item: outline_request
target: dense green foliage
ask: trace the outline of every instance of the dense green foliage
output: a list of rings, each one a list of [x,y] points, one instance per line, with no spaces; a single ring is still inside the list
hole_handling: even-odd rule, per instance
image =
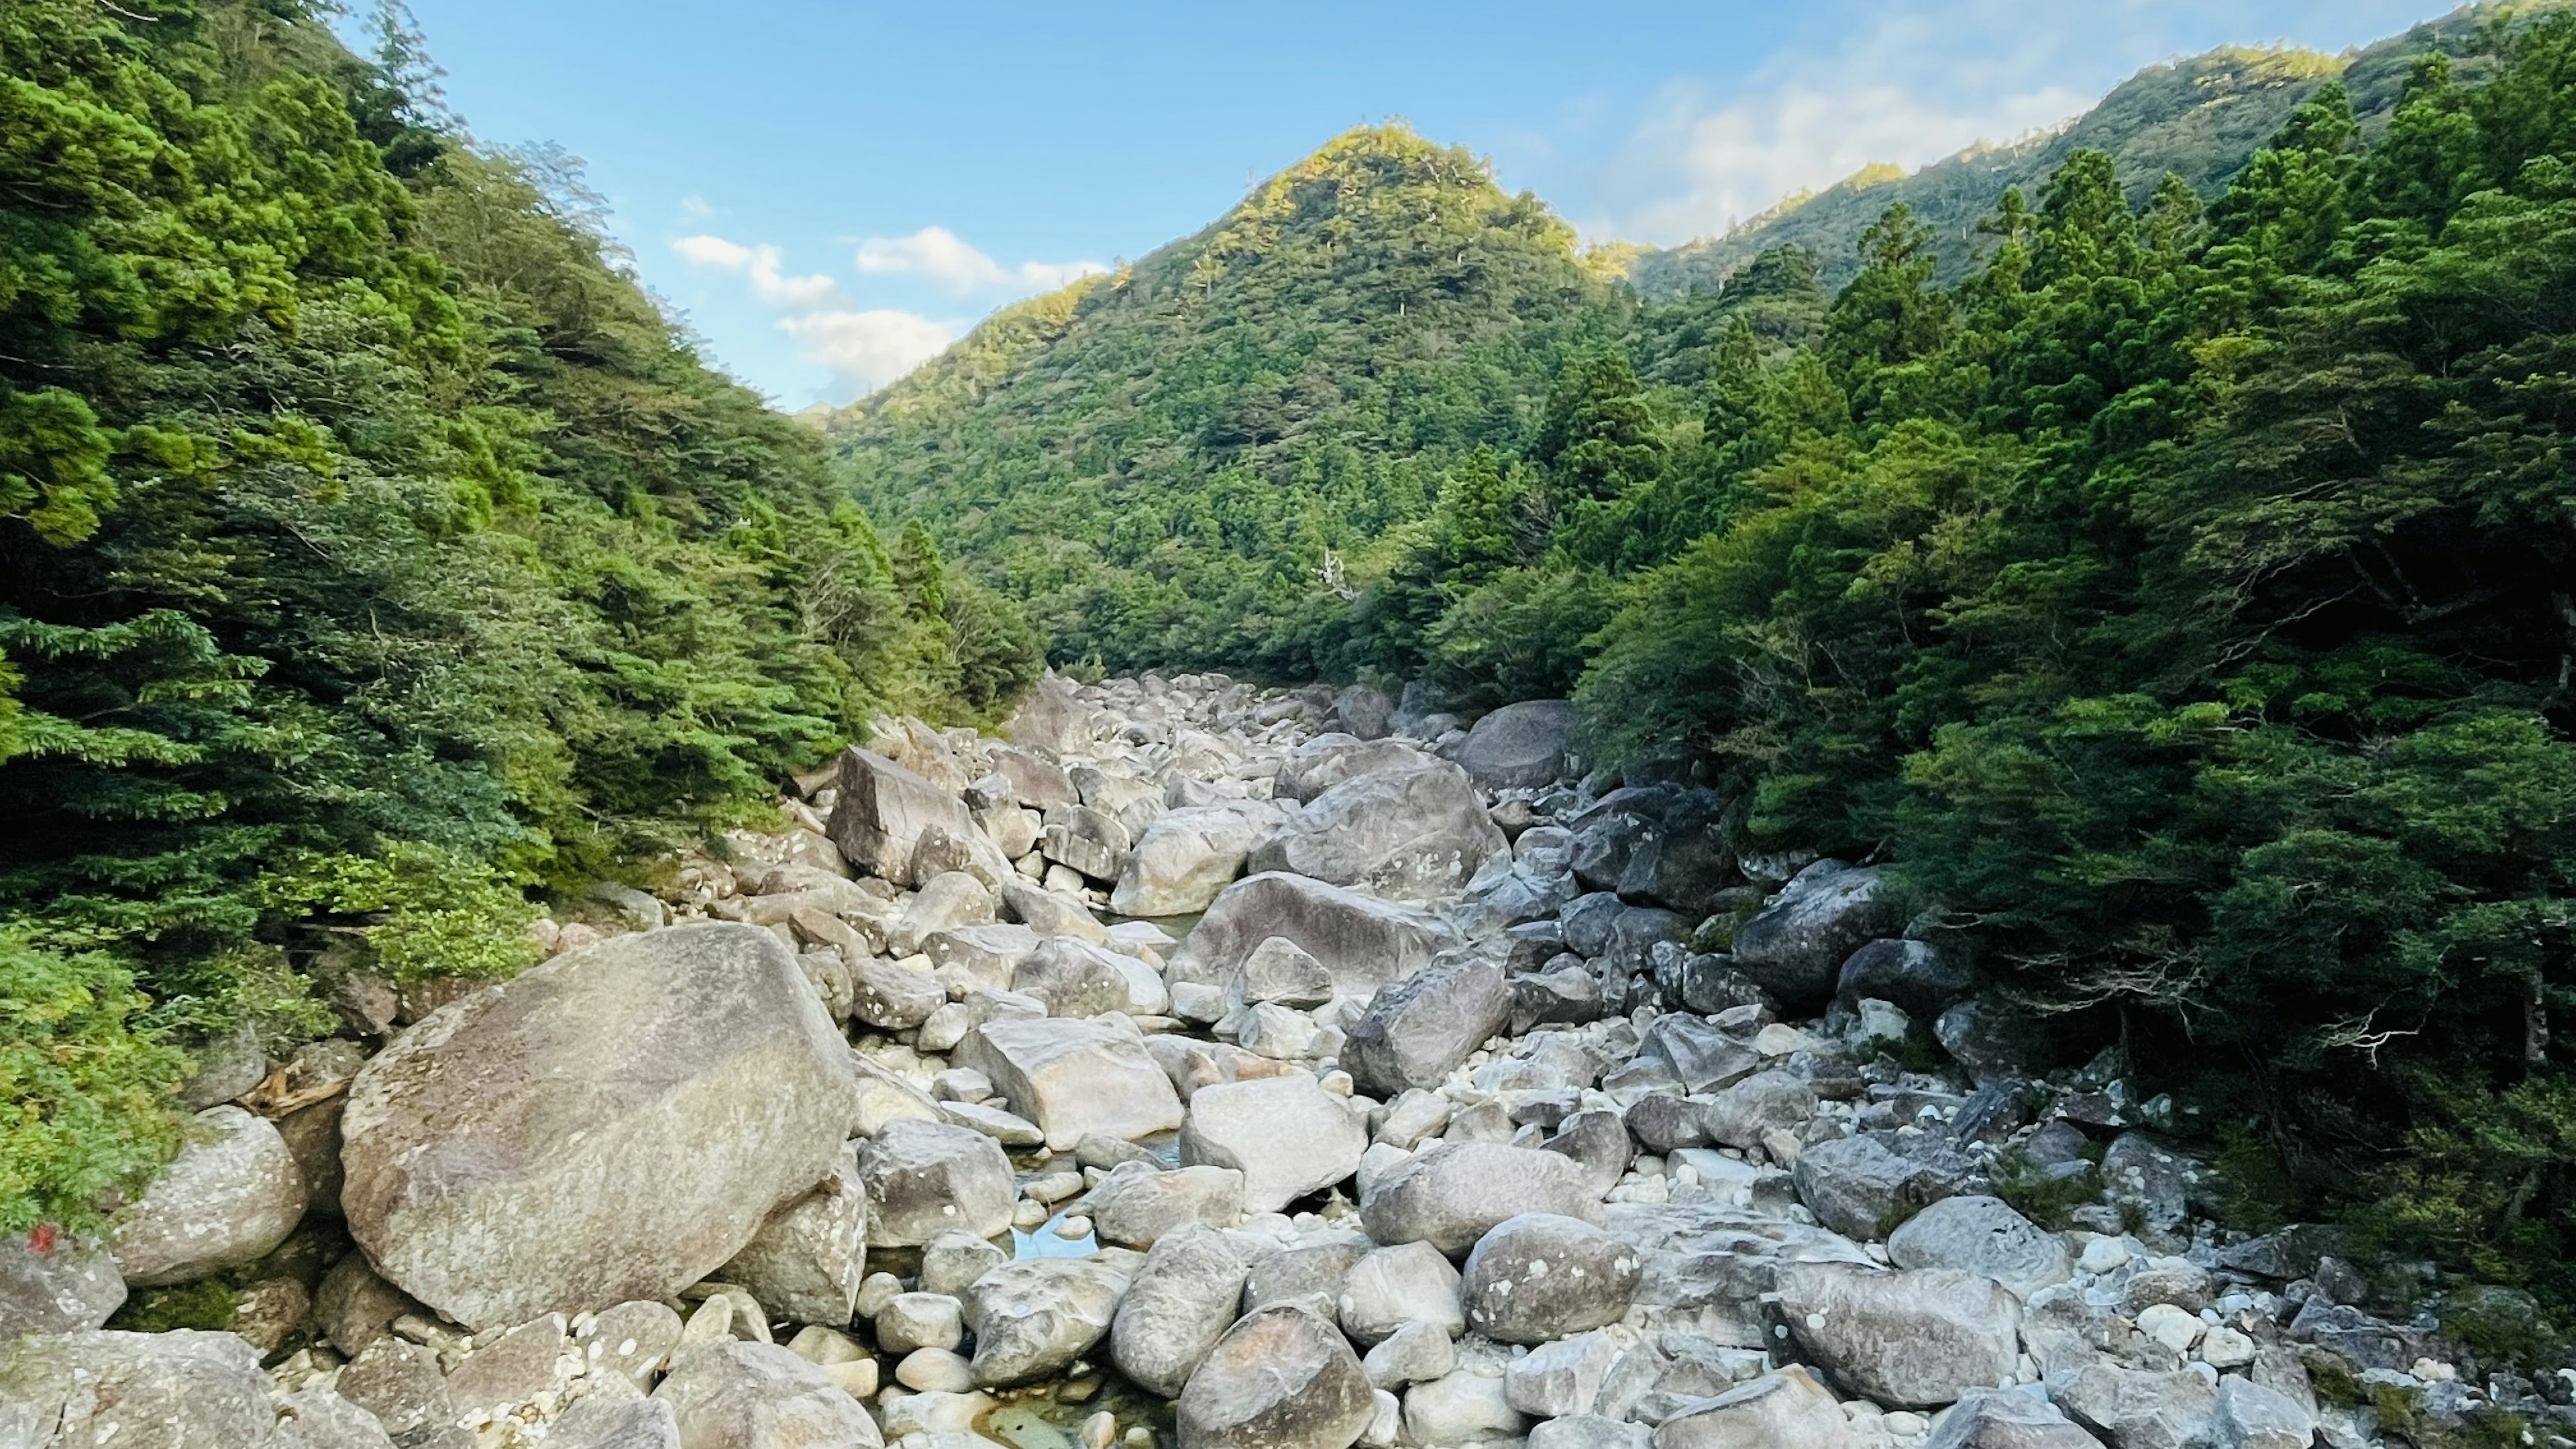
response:
[[[2189,1106],[2265,1211],[2342,1205],[2388,1244],[2576,1301],[2576,1078],[2560,1038],[2576,989],[2576,466],[2576,20],[2560,14],[2425,30],[2325,74],[2274,76],[2270,141],[2243,163],[2144,178],[2106,149],[2059,148],[2035,188],[1982,196],[1972,269],[1941,226],[1892,206],[1825,261],[1785,246],[1665,307],[1567,285],[1563,307],[1458,358],[1484,424],[1417,438],[1385,426],[1381,407],[1271,412],[1277,452],[1216,427],[1277,393],[1196,373],[1198,414],[1123,404],[1138,373],[1083,336],[1214,362],[1199,342],[1112,283],[1045,302],[1055,331],[997,329],[844,426],[875,503],[934,516],[1043,610],[1067,654],[1427,679],[1463,706],[1572,690],[1597,759],[1661,775],[1680,769],[1747,798],[1746,846],[1882,860],[2017,997],[2059,1012],[2069,1048],[2114,1041]],[[1347,277],[1398,247],[1376,216],[1243,262],[1206,292],[1285,336],[1313,324],[1287,276]],[[1329,496],[1351,521],[1284,533],[1270,522]],[[1105,547],[1139,501],[1152,548]],[[1202,255],[1203,238],[1166,255],[1165,285]],[[1366,462],[1340,474],[1307,466],[1340,446]],[[1395,138],[1348,137],[1314,169]]]
[[[506,971],[525,961],[529,886],[579,882],[742,812],[884,708],[963,718],[993,711],[1033,676],[1034,644],[1015,611],[945,566],[918,531],[886,544],[839,494],[819,439],[706,366],[600,236],[596,204],[561,157],[477,149],[418,83],[430,74],[395,12],[376,63],[352,58],[297,0],[161,0],[141,11],[69,0],[17,0],[0,10],[0,695],[0,909],[11,995],[51,1004],[1,1046],[36,1118],[0,1168],[0,1221],[66,1210],[135,1160],[99,1149],[83,1110],[149,1157],[133,1094],[157,1079],[156,1033],[252,1016],[289,1023],[316,921],[372,944],[391,973]],[[94,1048],[125,1064],[93,1079],[37,1071]],[[129,970],[153,1004],[129,1019]]]
[[[2576,1002],[2576,607],[2576,482],[2567,447],[2576,339],[2576,20],[2469,41],[2487,83],[2466,87],[2440,54],[2417,65],[2387,130],[2367,144],[2341,85],[2318,89],[2203,218],[2190,187],[2170,182],[2133,207],[2109,155],[2072,154],[2031,205],[2007,195],[1984,268],[1945,289],[1925,230],[1899,208],[1873,227],[1813,349],[1759,374],[1767,395],[1720,372],[1703,449],[1697,480],[1715,528],[1622,586],[1618,613],[1588,639],[1583,716],[1612,758],[1689,758],[1751,793],[1755,842],[1883,857],[2027,1000],[2129,1021],[2131,1050],[2231,1122],[2255,1101],[2298,1190],[2355,1201],[2385,1195],[2376,1228],[2483,1274],[2576,1294],[2576,1087],[2550,1025]],[[1560,533],[1548,558],[1567,577],[1622,563]]]

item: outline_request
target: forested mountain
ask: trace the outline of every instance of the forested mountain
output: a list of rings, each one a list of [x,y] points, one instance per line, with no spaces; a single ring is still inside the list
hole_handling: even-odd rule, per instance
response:
[[[315,952],[394,973],[507,971],[529,959],[527,887],[579,884],[740,813],[887,706],[962,717],[991,709],[1029,679],[1036,660],[1015,612],[943,563],[919,527],[882,541],[833,482],[816,439],[707,366],[601,238],[597,204],[557,158],[480,148],[441,111],[416,41],[389,9],[379,58],[354,58],[295,0],[159,0],[139,11],[76,0],[15,0],[0,9],[0,861],[0,1232],[86,1212],[104,1182],[158,1161],[175,1051],[243,1021],[286,1033],[315,1026]]]
[[[1246,213],[1298,220],[1208,262],[1237,220],[1110,281],[1026,307],[839,425],[872,505],[927,516],[1043,614],[1063,656],[1423,680],[1462,708],[1572,691],[1595,758],[1635,779],[1700,779],[1743,802],[1742,846],[1890,863],[1940,931],[2076,1040],[2114,1040],[2227,1154],[2241,1217],[2337,1211],[2380,1252],[2415,1252],[2576,1303],[2576,1080],[2559,1042],[2576,995],[2575,501],[2567,441],[2576,347],[2576,18],[2489,15],[2387,48],[2341,78],[2255,57],[2273,130],[2246,162],[2138,183],[2146,142],[2122,156],[2069,140],[2024,187],[1974,201],[1979,262],[1961,273],[1946,248],[1969,213],[1879,213],[1844,257],[1765,251],[1725,289],[1655,308],[1593,278],[1534,203],[1506,203],[1468,169],[1400,133],[1357,134],[1263,191]],[[1522,257],[1516,286],[1456,292],[1433,280],[1441,262]],[[1329,336],[1359,345],[1285,353],[1276,339]],[[1360,178],[1359,155],[1411,158]]]
[[[2302,102],[2329,78],[2341,80],[2366,135],[2375,135],[2391,118],[2412,61],[2436,47],[2462,53],[2464,82],[2477,79],[2471,37],[2502,7],[2475,3],[2342,57],[2295,49],[2227,47],[2144,70],[2122,83],[2070,125],[2049,134],[1982,144],[1911,173],[1875,166],[1818,193],[1795,197],[1719,237],[1637,253],[1628,271],[1632,284],[1648,299],[1669,300],[1698,287],[1715,287],[1765,249],[1796,245],[1822,257],[1828,282],[1839,286],[1856,270],[1859,235],[1890,206],[1903,203],[1932,232],[1944,282],[1959,280],[1986,242],[1976,227],[2008,186],[2031,192],[2080,149],[2107,152],[2132,202],[2142,201],[2164,175],[2177,175],[2207,199],[2214,196]],[[2563,5],[2566,0],[2539,0],[2510,7],[2525,18]]]
[[[861,500],[891,515],[922,519],[1032,605],[1062,654],[1121,663],[1205,661],[1282,654],[1288,621],[1336,586],[1349,554],[1426,510],[1444,466],[1480,444],[1511,445],[1569,343],[1603,331],[1612,280],[1586,267],[1569,229],[1533,197],[1502,194],[1476,158],[1393,127],[1355,130],[1263,185],[1218,224],[1110,274],[1003,311],[942,358],[831,421],[831,435],[854,466]]]

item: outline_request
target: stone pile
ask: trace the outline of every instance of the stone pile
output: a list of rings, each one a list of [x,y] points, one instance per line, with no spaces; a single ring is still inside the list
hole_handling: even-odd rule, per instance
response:
[[[1865,864],[1745,856],[1730,805],[1702,790],[1584,778],[1562,702],[1526,702],[1462,723],[1366,688],[1280,692],[1191,675],[1043,685],[998,739],[893,720],[781,803],[788,830],[740,833],[678,863],[661,895],[613,886],[540,929],[551,959],[504,985],[340,991],[351,1032],[280,1065],[209,1055],[190,1145],[100,1244],[37,1237],[0,1246],[0,1445],[641,1449],[1147,1447],[1166,1421],[1182,1449],[1528,1444],[1533,1449],[2275,1449],[2374,1442],[2375,1411],[2321,1398],[2310,1365],[2403,1397],[2418,1424],[2464,1423],[2498,1406],[2564,1431],[2570,1383],[2468,1382],[2427,1322],[2377,1310],[2372,1289],[2313,1232],[2230,1240],[2205,1220],[2212,1174],[2166,1138],[2173,1107],[2130,1092],[2113,1056],[2073,1065],[1945,943],[1911,933],[1885,880]],[[127,1289],[219,1275],[244,1284],[237,1333],[104,1331]],[[2013,1202],[2071,1205],[2066,1222],[2038,1224]]]

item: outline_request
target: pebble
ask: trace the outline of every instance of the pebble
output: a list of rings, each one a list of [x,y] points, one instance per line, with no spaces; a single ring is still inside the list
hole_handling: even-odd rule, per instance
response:
[[[965,1393],[974,1388],[974,1378],[970,1361],[951,1350],[925,1347],[906,1355],[898,1364],[895,1371],[896,1382],[923,1393]]]
[[[2097,1274],[2109,1272],[2125,1264],[2131,1257],[2125,1241],[2117,1237],[2103,1236],[2096,1238],[2086,1245],[2078,1260],[2078,1269],[2084,1273]]]
[[[1087,1216],[1076,1215],[1067,1217],[1057,1224],[1054,1230],[1055,1236],[1068,1240],[1077,1240],[1090,1236],[1093,1231],[1093,1221]]]

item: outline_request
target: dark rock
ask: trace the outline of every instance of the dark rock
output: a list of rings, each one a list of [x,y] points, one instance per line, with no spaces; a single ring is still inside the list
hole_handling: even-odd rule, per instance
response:
[[[1734,929],[1732,947],[1736,968],[1793,1012],[1818,1010],[1833,995],[1842,964],[1858,947],[1900,923],[1878,870],[1826,859],[1803,868],[1761,912]]]
[[[1913,1016],[1931,1017],[1972,994],[1979,984],[1979,974],[1968,965],[1961,951],[1918,940],[1882,939],[1865,943],[1845,960],[1838,975],[1834,998],[1850,1007],[1865,999],[1886,1000]]]

